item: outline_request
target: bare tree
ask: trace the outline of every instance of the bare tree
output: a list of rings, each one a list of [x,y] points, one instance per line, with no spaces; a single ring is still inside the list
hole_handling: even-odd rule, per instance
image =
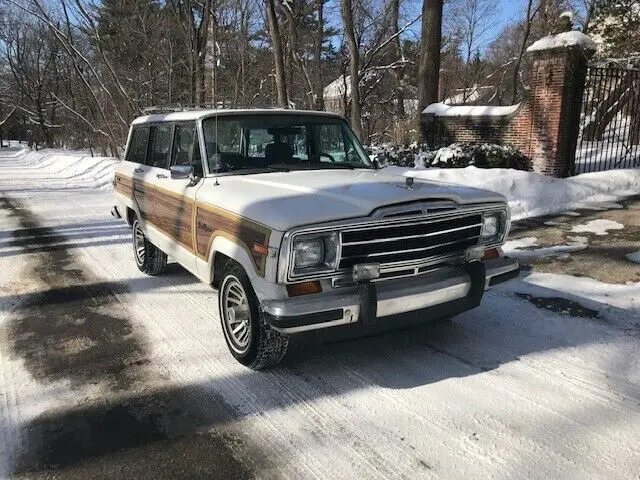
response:
[[[352,0],[341,0],[341,10],[344,32],[347,42],[349,57],[349,69],[350,97],[351,101],[350,116],[351,127],[358,138],[363,139],[360,92],[359,86],[360,72],[360,54],[355,29]]]
[[[430,104],[439,101],[439,95],[440,52],[441,48],[442,30],[443,0],[424,0],[422,10],[422,26],[420,50],[418,65],[418,125],[420,121],[421,112]]]
[[[267,17],[273,55],[277,93],[277,102],[280,107],[288,107],[289,101],[287,92],[286,75],[284,64],[283,48],[276,9],[275,0],[266,0]]]

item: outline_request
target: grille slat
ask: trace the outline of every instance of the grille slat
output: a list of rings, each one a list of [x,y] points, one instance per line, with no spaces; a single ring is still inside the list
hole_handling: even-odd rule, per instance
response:
[[[460,255],[468,248],[478,243],[482,224],[482,215],[477,213],[468,215],[427,219],[417,222],[414,218],[404,223],[371,226],[342,232],[342,247],[340,268],[349,268],[358,263],[377,261],[382,265],[406,262],[419,262],[431,259]]]

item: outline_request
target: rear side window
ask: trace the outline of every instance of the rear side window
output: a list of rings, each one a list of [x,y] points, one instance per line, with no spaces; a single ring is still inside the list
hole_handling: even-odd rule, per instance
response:
[[[131,137],[126,156],[126,160],[131,162],[143,164],[145,163],[149,134],[149,127],[134,127],[131,133]]]
[[[164,168],[168,168],[171,148],[171,143],[173,124],[167,123],[165,124],[161,124],[151,127],[151,133],[152,143],[150,152],[146,164],[153,167]]]
[[[184,123],[176,124],[174,134],[171,161],[170,165],[189,165],[193,166],[196,176],[202,176],[202,163],[200,154],[200,150],[195,122],[190,123]]]

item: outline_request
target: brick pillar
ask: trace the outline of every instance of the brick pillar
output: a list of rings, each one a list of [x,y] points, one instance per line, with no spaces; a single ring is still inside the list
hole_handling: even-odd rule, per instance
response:
[[[530,96],[528,100],[529,108],[530,133],[528,153],[532,160],[534,172],[557,177],[566,177],[572,173],[579,130],[580,115],[588,61],[595,50],[595,45],[590,38],[579,32],[566,32],[546,37],[533,44],[527,51],[533,60]]]

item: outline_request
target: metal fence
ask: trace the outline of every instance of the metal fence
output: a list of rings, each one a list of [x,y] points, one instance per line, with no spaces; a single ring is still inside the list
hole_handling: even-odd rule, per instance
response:
[[[577,144],[573,174],[616,169],[640,167],[640,70],[612,67],[588,67],[580,123],[580,133]]]

